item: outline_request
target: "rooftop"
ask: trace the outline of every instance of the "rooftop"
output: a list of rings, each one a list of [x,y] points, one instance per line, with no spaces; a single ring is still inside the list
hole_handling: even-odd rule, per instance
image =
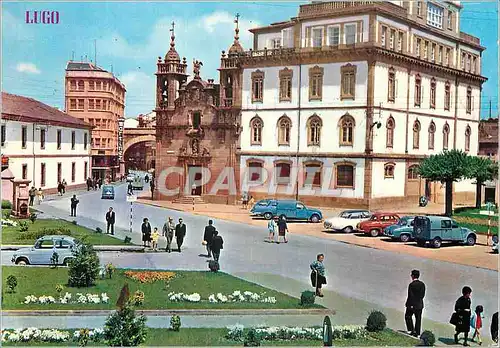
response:
[[[107,71],[101,68],[90,62],[79,62],[69,61],[67,64],[66,71],[98,71],[107,72]]]

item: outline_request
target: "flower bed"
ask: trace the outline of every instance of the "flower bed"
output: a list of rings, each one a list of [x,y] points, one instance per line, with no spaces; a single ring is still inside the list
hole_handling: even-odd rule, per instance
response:
[[[48,304],[52,303],[65,304],[72,304],[76,303],[81,304],[91,304],[108,303],[109,299],[108,295],[106,293],[98,294],[94,294],[88,293],[86,294],[78,293],[74,296],[66,291],[65,295],[56,300],[53,296],[49,296],[43,295],[38,297],[33,295],[29,295],[25,297],[24,304],[30,304],[34,303],[41,304]]]
[[[151,283],[162,280],[164,281],[168,281],[175,277],[175,272],[169,272],[147,271],[127,271],[123,274],[127,277],[142,283]]]
[[[175,302],[182,302],[180,301],[193,302],[207,301],[210,303],[223,303],[246,302],[252,302],[269,303],[274,304],[277,302],[276,298],[270,296],[266,297],[265,293],[259,294],[248,291],[242,292],[237,290],[232,293],[233,294],[225,295],[221,293],[213,294],[209,295],[208,299],[204,300],[198,293],[189,294],[169,292],[168,296],[169,300]]]
[[[54,343],[59,342],[69,342],[73,341],[78,342],[81,334],[81,330],[70,331],[70,330],[47,329],[29,328],[24,328],[26,329],[6,330],[2,330],[2,342],[10,342],[14,343],[21,342],[50,342]],[[88,336],[90,340],[96,343],[101,341],[103,337],[103,329],[92,329],[88,331]]]

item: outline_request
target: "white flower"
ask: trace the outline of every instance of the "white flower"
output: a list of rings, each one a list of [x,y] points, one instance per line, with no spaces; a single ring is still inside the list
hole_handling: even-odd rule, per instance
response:
[[[109,299],[108,295],[106,293],[102,293],[101,296],[103,304],[104,303],[108,303]]]
[[[78,339],[80,336],[80,332],[81,331],[77,330],[73,333],[73,337],[76,339]]]
[[[213,294],[211,294],[208,299],[210,303],[217,303],[218,301],[215,297],[215,295]]]

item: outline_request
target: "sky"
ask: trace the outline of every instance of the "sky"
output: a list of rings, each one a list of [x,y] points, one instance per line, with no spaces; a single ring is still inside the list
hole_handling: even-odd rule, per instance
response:
[[[192,75],[192,62],[194,58],[203,62],[201,73],[203,79],[213,78],[217,83],[221,52],[229,48],[233,42],[234,30],[234,14],[240,13],[240,41],[246,50],[252,47],[253,38],[247,29],[281,21],[297,16],[299,5],[308,2],[183,2],[2,2],[2,91],[31,97],[53,106],[64,109],[64,69],[69,59],[94,61],[96,56],[98,66],[114,73],[126,86],[125,117],[132,117],[149,112],[154,108],[156,63],[158,56],[164,57],[169,48],[171,21],[175,22],[176,49],[181,57],[187,57],[188,71]],[[461,14],[461,30],[481,39],[481,44],[486,47],[482,61],[482,75],[489,79],[483,86],[481,106],[481,117],[488,117],[490,99],[493,116],[498,115],[498,2],[462,2],[464,7]],[[26,11],[59,11],[59,24],[25,24]]]

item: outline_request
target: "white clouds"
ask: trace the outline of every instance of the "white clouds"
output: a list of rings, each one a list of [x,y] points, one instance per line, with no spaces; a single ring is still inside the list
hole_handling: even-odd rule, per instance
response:
[[[34,63],[20,63],[16,66],[16,70],[19,72],[31,74],[40,74],[41,72]]]
[[[126,94],[125,111],[127,117],[134,117],[141,113],[149,113],[155,106],[155,91],[156,85],[154,75],[149,75],[143,72],[129,71],[119,77],[120,81],[124,83],[127,90]]]

